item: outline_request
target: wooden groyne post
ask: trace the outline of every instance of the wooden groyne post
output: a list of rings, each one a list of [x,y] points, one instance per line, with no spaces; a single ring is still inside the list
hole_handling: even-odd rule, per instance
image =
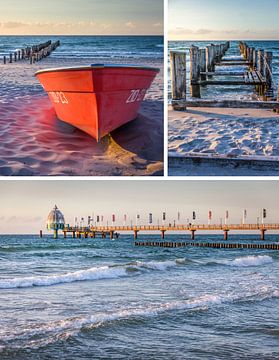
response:
[[[182,100],[186,101],[186,54],[182,52],[170,52],[170,65],[171,69],[172,87],[172,99],[175,100]],[[180,106],[178,105],[173,107],[176,110],[184,110],[187,108],[184,106]]]
[[[10,59],[9,63],[12,63],[14,58],[15,63],[16,61],[25,60],[29,60],[30,64],[32,64],[48,56],[59,46],[60,46],[60,42],[59,40],[53,43],[50,39],[49,41],[47,41],[47,42],[35,45],[30,46],[32,47],[27,47],[9,54],[9,59]],[[7,63],[6,59],[6,55],[4,55],[3,59],[3,63],[6,64]]]
[[[199,83],[200,77],[200,55],[199,48],[195,46],[191,46],[190,51],[190,92],[192,97],[200,98],[201,97],[200,88],[200,81]]]
[[[271,52],[265,52],[264,55],[264,60],[265,67],[264,71],[266,80],[266,90],[264,96],[266,101],[268,97],[269,98],[273,98],[272,76],[272,65],[273,53]]]

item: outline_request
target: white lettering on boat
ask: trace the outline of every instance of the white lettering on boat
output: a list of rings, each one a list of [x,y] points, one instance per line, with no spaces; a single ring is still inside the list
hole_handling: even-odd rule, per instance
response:
[[[49,92],[49,94],[51,97],[54,103],[57,103],[68,104],[68,100],[63,92]]]
[[[126,99],[126,103],[132,103],[138,101],[142,101],[145,95],[146,91],[146,89],[133,89],[130,94],[127,100]]]

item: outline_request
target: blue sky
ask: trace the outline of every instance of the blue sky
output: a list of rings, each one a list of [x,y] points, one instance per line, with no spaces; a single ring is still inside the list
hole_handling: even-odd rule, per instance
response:
[[[163,0],[143,0],[139,1],[135,0],[23,0],[0,0],[1,4],[0,21],[0,34],[21,34],[25,35],[30,34],[114,34],[163,34]]]
[[[169,0],[169,35],[170,39],[198,40],[229,39],[279,39],[279,27],[278,22],[279,4],[279,0],[267,0],[263,1],[257,0],[252,1],[242,0]]]
[[[208,210],[212,210],[213,214],[212,222],[219,223],[219,219],[225,217],[225,211],[229,209],[229,223],[240,223],[243,209],[247,210],[248,215],[247,222],[256,222],[262,208],[266,208],[268,213],[267,222],[279,222],[278,204],[279,200],[279,181],[197,181],[159,181],[155,180],[127,181],[100,181],[96,180],[86,181],[62,181],[54,180],[26,181],[22,180],[18,181],[0,180],[0,188],[1,207],[0,212],[0,233],[37,233],[41,229],[45,231],[45,224],[48,213],[56,203],[64,214],[67,223],[73,223],[75,216],[85,218],[89,215],[103,215],[110,220],[112,214],[116,214],[118,223],[123,224],[123,215],[128,214],[128,221],[134,220],[138,212],[141,216],[142,222],[147,223],[149,212],[153,214],[154,222],[162,218],[162,212],[167,211],[167,221],[171,222],[177,218],[177,212],[181,212],[181,219],[191,218],[192,211],[196,211],[197,217],[197,223],[207,223]]]

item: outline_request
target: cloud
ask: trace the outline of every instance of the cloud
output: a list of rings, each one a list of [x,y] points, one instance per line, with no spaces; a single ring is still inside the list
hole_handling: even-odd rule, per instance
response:
[[[125,26],[132,29],[136,27],[136,24],[134,22],[128,21],[130,22],[125,23]]]
[[[7,22],[2,22],[0,23],[2,28],[5,28],[10,29],[24,27],[30,25],[27,23],[19,22],[9,21]]]
[[[194,30],[183,27],[177,27],[174,29],[170,30],[170,33],[174,35],[206,35],[214,32],[214,30],[206,29],[200,29]]]
[[[9,223],[16,223],[20,222],[29,223],[35,223],[40,222],[44,220],[41,216],[27,217],[29,216],[1,216],[0,219],[1,221]]]

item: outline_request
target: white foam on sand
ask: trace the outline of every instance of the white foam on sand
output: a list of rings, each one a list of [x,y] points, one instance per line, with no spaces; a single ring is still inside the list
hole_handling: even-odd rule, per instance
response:
[[[146,59],[144,65],[159,67],[161,71],[157,76],[148,92],[142,105],[137,119],[112,132],[98,143],[90,136],[74,127],[58,120],[47,95],[34,75],[37,70],[46,68],[81,65],[94,62],[94,58],[83,60],[81,64],[79,59],[59,59],[51,56],[31,66],[27,60],[7,65],[0,64],[1,79],[0,96],[0,176],[20,175],[31,176],[50,175],[85,176],[104,175],[108,176],[153,175],[161,174],[163,169],[163,63],[152,59]],[[132,59],[115,59],[116,63],[136,62]],[[109,60],[98,58],[98,62],[105,62]]]

